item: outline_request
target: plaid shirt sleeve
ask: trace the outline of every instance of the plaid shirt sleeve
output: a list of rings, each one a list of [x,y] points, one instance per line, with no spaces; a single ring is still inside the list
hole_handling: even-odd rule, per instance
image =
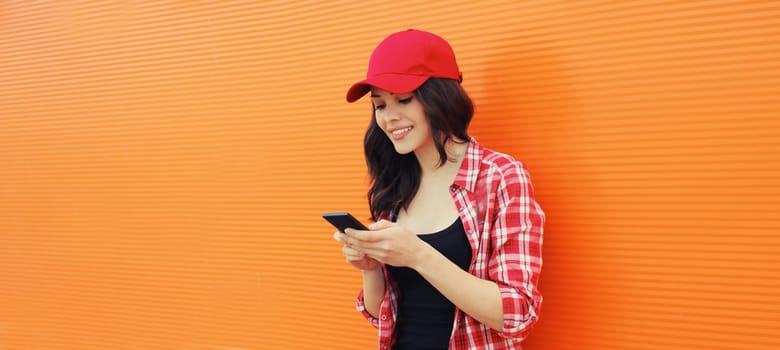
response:
[[[525,338],[532,327],[537,321],[541,306],[542,298],[537,286],[542,264],[542,239],[545,216],[535,199],[527,168],[517,160],[498,164],[501,178],[496,189],[495,206],[491,236],[492,253],[489,259],[488,270],[489,279],[497,283],[501,293],[504,312],[504,323],[500,335],[507,338]]]
[[[356,301],[356,307],[357,311],[361,313],[365,319],[371,323],[375,328],[379,328],[379,318],[372,316],[366,309],[364,298],[364,291],[361,289]]]
[[[390,279],[387,269],[383,267],[383,272],[385,280],[385,292],[380,306],[379,317],[374,317],[366,310],[364,298],[364,290],[361,290],[356,301],[356,308],[374,327],[378,328],[379,342],[379,349],[384,350],[388,349],[392,346],[393,338],[393,333],[398,313],[398,288],[394,281]]]

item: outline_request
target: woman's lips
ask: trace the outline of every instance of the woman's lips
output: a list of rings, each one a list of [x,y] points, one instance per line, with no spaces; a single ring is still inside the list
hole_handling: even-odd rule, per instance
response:
[[[407,135],[410,133],[413,128],[412,126],[408,126],[410,127],[398,128],[391,131],[392,139],[397,141],[402,139]]]

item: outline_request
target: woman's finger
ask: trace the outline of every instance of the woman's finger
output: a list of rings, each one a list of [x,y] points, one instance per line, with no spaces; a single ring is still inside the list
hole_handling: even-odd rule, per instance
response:
[[[365,255],[362,252],[346,245],[342,247],[342,251],[344,255],[348,256],[352,256],[360,258],[361,258]]]
[[[379,230],[387,228],[393,226],[393,223],[384,219],[383,219],[379,221],[371,224],[369,227],[370,230]]]
[[[361,256],[357,257],[353,256],[346,256],[346,260],[349,262],[361,261],[362,260],[366,257],[365,256]]]
[[[345,255],[347,261],[357,261],[361,260],[365,258],[365,255],[361,253],[358,255]]]
[[[350,238],[343,233],[336,231],[333,236],[335,240],[344,244],[349,244],[348,239]]]
[[[355,244],[356,240],[343,233],[339,232],[334,233],[334,237],[337,241],[341,242],[346,245],[351,247]]]
[[[368,248],[360,251],[360,253],[364,256],[369,256],[372,258],[382,261],[387,257],[387,251],[380,249],[376,249]]]

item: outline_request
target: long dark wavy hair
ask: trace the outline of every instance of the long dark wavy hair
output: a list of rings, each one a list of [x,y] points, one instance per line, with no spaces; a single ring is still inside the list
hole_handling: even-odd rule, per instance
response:
[[[370,187],[368,191],[368,201],[373,220],[378,220],[383,211],[391,210],[397,206],[406,209],[415,195],[420,185],[422,170],[413,152],[403,155],[397,153],[392,143],[376,122],[375,111],[372,107],[372,118],[364,138],[364,150],[370,178]],[[444,145],[454,138],[466,142],[470,139],[467,130],[473,115],[473,106],[472,101],[456,80],[439,78],[430,78],[412,93],[422,104],[427,121],[429,122],[435,146],[440,156],[440,167],[448,161],[454,161],[448,157]]]

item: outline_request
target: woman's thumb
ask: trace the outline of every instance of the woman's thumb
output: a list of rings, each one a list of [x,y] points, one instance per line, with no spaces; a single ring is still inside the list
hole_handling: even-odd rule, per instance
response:
[[[370,230],[378,230],[383,229],[392,225],[392,223],[386,220],[383,219],[379,221],[371,224],[369,227]]]

